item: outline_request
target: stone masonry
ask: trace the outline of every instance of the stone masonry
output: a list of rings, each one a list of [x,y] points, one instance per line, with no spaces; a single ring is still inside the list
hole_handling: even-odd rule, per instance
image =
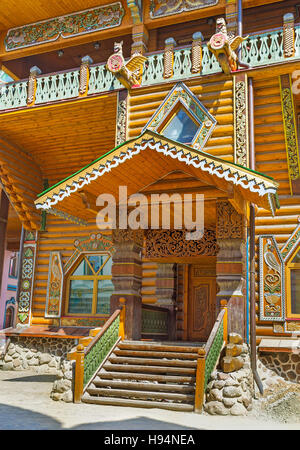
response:
[[[300,354],[295,352],[293,354],[292,350],[291,352],[281,352],[263,353],[259,354],[259,358],[262,363],[268,368],[275,371],[281,377],[288,381],[300,383]]]
[[[242,342],[242,338],[238,335],[234,333],[229,335],[229,343],[225,348],[221,356],[220,363],[216,370],[212,374],[207,387],[206,398],[206,402],[203,409],[209,414],[214,415],[222,415],[245,416],[252,408],[252,400],[254,393],[254,386],[253,377],[250,365],[248,346]]]
[[[73,376],[74,370],[73,366],[74,362],[67,360],[67,353],[71,351],[74,347],[74,339],[67,339],[43,338],[31,337],[12,337],[6,353],[0,362],[0,369],[8,371],[12,370],[21,371],[30,369],[34,370],[38,373],[57,375],[57,380],[54,381],[53,387],[50,396],[53,400],[61,400],[67,402],[72,402],[73,398]]]

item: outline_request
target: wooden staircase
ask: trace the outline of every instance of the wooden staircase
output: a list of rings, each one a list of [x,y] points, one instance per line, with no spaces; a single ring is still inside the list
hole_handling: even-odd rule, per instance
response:
[[[135,341],[120,341],[88,385],[82,398],[82,402],[106,405],[127,406],[146,408],[160,408],[181,411],[194,411],[197,354],[199,346],[170,344],[166,343]]]

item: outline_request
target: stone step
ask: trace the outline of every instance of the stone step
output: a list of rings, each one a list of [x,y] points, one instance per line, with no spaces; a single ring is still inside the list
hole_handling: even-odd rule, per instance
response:
[[[124,357],[116,356],[112,356],[107,360],[114,364],[135,365],[144,364],[148,366],[168,366],[170,365],[174,367],[182,367],[197,368],[197,361],[185,361],[174,359],[158,359],[138,358]]]
[[[198,353],[198,349],[202,346],[201,345],[197,346],[183,346],[175,345],[164,343],[146,343],[142,341],[123,341],[118,344],[119,349],[133,350],[137,350],[162,351],[172,352],[187,353]]]
[[[173,384],[167,384],[147,382],[138,382],[122,380],[123,381],[109,380],[103,380],[97,376],[93,381],[93,384],[97,387],[110,387],[114,389],[123,389],[143,390],[154,391],[171,392],[190,393],[194,393],[196,387],[192,386]]]
[[[118,348],[114,350],[114,354],[118,356],[140,357],[161,358],[172,358],[186,360],[193,360],[197,359],[197,353],[172,352],[166,351],[162,351],[140,350],[130,350],[120,349]]]
[[[106,388],[88,387],[87,392],[92,396],[115,397],[124,398],[128,398],[148,400],[150,401],[155,400],[171,400],[179,402],[194,403],[194,397],[193,395],[177,393],[163,392],[144,391],[127,389],[110,389]]]
[[[103,368],[108,371],[126,372],[145,373],[167,374],[192,375],[196,376],[196,369],[192,368],[181,367],[155,366],[151,366],[132,364],[116,364],[106,363]]]
[[[179,376],[151,374],[141,373],[136,373],[120,372],[108,371],[106,368],[106,371],[98,371],[98,375],[101,379],[112,380],[116,379],[119,380],[132,380],[149,381],[163,383],[172,383],[170,384],[179,383],[188,383],[190,384],[195,383],[195,376]]]
[[[88,403],[105,405],[120,406],[132,407],[149,408],[157,408],[170,410],[192,412],[194,409],[194,405],[181,403],[165,402],[152,401],[138,400],[119,398],[111,397],[113,398],[105,397],[96,397],[92,396],[86,391],[82,398],[82,402]]]

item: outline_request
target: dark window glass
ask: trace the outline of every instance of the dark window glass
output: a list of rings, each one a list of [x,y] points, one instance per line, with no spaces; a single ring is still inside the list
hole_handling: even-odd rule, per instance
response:
[[[181,107],[177,113],[171,120],[162,133],[166,137],[179,142],[187,144],[192,142],[196,133],[200,126],[196,124],[185,111]]]

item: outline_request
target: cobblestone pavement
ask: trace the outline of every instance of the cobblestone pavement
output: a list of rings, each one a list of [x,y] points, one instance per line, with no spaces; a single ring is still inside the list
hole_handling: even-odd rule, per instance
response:
[[[299,429],[299,424],[286,424],[265,420],[263,421],[253,416],[243,417],[221,417],[169,411],[154,409],[130,408],[56,402],[50,399],[49,395],[55,376],[51,375],[43,375],[28,371],[18,372],[0,371],[0,430],[61,430],[65,429],[84,430],[92,429],[103,430],[188,430],[201,429],[205,430],[216,429]]]

